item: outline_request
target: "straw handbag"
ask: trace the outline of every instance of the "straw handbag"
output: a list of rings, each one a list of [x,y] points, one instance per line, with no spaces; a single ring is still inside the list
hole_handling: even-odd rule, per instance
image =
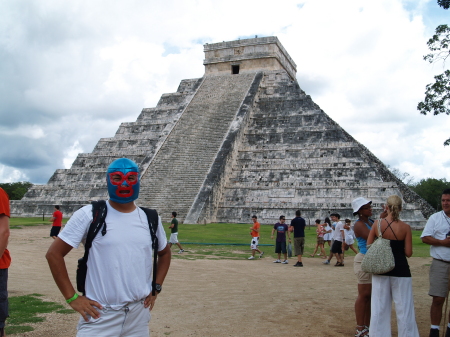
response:
[[[390,244],[390,240],[382,238],[381,228],[381,220],[378,220],[378,237],[370,246],[363,259],[361,266],[362,270],[367,273],[378,274],[383,274],[393,270],[395,266],[395,262],[394,258]]]

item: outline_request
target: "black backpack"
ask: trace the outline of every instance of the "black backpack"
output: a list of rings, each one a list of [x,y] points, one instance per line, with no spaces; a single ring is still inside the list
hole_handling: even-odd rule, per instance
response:
[[[78,260],[78,264],[76,276],[77,290],[81,292],[85,295],[85,283],[87,272],[87,264],[89,253],[93,240],[101,229],[102,236],[106,235],[107,231],[107,226],[105,221],[107,213],[106,200],[91,201],[92,207],[93,219],[88,231],[85,246],[85,252],[83,257]],[[153,269],[152,292],[153,296],[155,296],[155,289],[157,266],[158,239],[156,235],[158,224],[158,214],[156,210],[140,207],[140,209],[144,211],[147,217],[151,236],[153,251]]]

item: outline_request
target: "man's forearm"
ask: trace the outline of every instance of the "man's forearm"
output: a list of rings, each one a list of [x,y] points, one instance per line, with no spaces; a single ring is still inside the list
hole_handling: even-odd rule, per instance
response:
[[[73,248],[59,238],[56,238],[48,250],[46,256],[51,272],[55,281],[63,296],[67,299],[71,298],[75,294],[75,289],[72,284],[68,275],[68,274],[64,258],[70,251]]]
[[[167,245],[166,248],[159,252],[158,255],[157,273],[156,276],[156,283],[161,284],[163,284],[164,281],[169,269],[171,260],[171,251],[170,249]]]
[[[70,280],[65,263],[64,258],[50,253],[47,253],[46,257],[52,274],[55,281],[63,296],[67,299],[71,298],[76,292]]]
[[[5,215],[1,214],[3,215],[0,215],[0,257],[2,256],[7,246],[10,234],[9,223],[9,217]]]
[[[447,246],[447,248],[450,244],[450,239],[446,239],[442,240],[437,239],[431,236],[426,236],[421,238],[423,243],[430,245],[437,246]]]

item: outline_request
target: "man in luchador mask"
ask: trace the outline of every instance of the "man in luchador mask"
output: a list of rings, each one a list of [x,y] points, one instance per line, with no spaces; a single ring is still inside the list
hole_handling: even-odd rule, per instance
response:
[[[85,285],[85,296],[78,295],[69,278],[64,258],[73,248],[77,248],[81,242],[85,242],[88,231],[93,219],[92,205],[87,205],[76,211],[48,250],[46,257],[56,283],[69,305],[81,314],[77,329],[77,337],[108,336],[149,336],[150,311],[153,307],[157,296],[169,268],[171,256],[160,217],[156,234],[158,241],[158,266],[154,285],[156,292],[152,296],[152,241],[147,217],[143,210],[136,206],[134,202],[138,197],[140,178],[139,168],[133,161],[126,158],[121,158],[112,162],[107,169],[106,178],[110,200],[106,200],[107,213],[105,221],[107,231],[96,234],[89,252]]]

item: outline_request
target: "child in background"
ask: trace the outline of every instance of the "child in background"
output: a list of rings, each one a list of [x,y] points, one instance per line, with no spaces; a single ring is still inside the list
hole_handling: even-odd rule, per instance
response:
[[[322,253],[317,255],[322,255],[322,259],[326,257],[326,254],[324,248],[324,236],[325,232],[324,228],[321,224],[321,223],[320,219],[317,219],[316,221],[315,219],[316,227],[317,241],[314,252],[312,255],[309,256],[314,257],[319,247],[320,247]]]
[[[353,244],[355,240],[355,235],[353,230],[351,226],[351,220],[349,219],[345,219],[344,230],[345,239],[344,246],[344,252],[351,248],[355,254],[358,254],[358,251],[354,248]]]
[[[324,241],[328,243],[329,247],[331,246],[331,243],[333,235],[333,230],[332,228],[330,219],[327,217],[325,219],[325,223],[321,226],[323,227],[325,232],[324,237]]]

